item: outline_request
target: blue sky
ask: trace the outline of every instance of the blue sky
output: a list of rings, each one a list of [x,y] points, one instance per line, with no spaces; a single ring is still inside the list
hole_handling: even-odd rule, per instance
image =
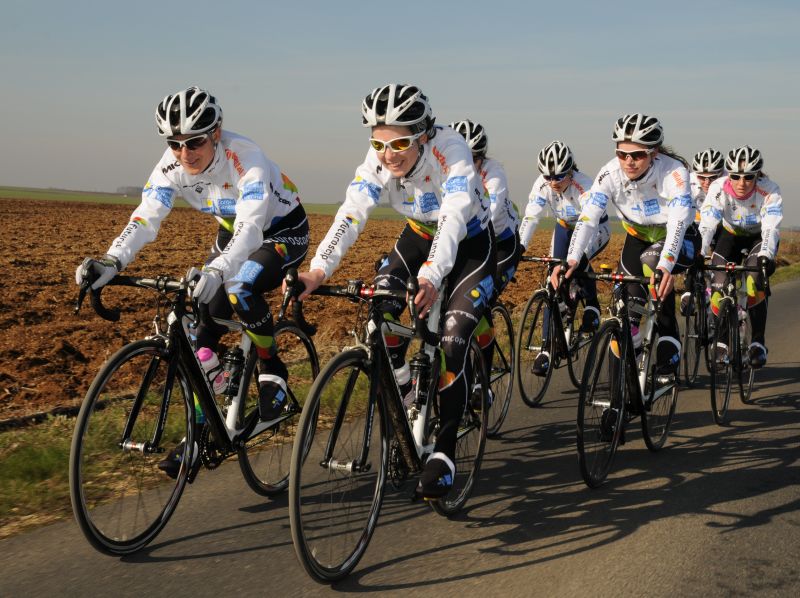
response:
[[[142,185],[162,152],[163,142],[156,134],[152,111],[165,94],[195,84],[214,92],[225,110],[225,127],[254,139],[298,185],[305,202],[340,202],[355,169],[366,153],[368,133],[360,124],[360,101],[374,87],[391,81],[415,83],[426,92],[440,124],[467,117],[483,123],[489,136],[490,153],[506,165],[513,199],[522,207],[536,174],[536,152],[550,141],[559,138],[571,146],[581,169],[592,177],[614,155],[610,135],[614,120],[628,111],[657,115],[663,122],[667,142],[687,158],[709,145],[724,151],[746,143],[762,149],[768,173],[782,188],[786,224],[800,226],[796,141],[800,133],[800,3],[785,1],[544,3],[495,2],[148,2],[46,2],[6,0],[0,25],[0,69],[4,90],[0,126],[6,146],[0,166],[0,184],[112,191],[122,185]]]

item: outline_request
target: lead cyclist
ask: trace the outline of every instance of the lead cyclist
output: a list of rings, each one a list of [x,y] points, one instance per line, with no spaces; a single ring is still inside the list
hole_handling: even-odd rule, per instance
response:
[[[438,498],[447,494],[453,485],[457,429],[469,392],[465,369],[468,341],[475,332],[484,347],[491,341],[488,304],[493,294],[496,257],[487,196],[465,140],[449,127],[437,126],[427,98],[417,86],[392,83],[374,89],[361,103],[363,125],[371,130],[370,147],[347,190],[345,199],[311,262],[309,271],[298,275],[306,287],[301,300],[331,276],[363,229],[372,210],[383,199],[408,220],[390,255],[381,263],[375,281],[377,288],[405,289],[409,277],[418,276],[419,293],[412,299],[424,318],[437,298],[444,279],[448,279],[449,301],[443,308],[444,333],[441,340],[446,372],[439,378],[441,428],[433,452],[425,464],[419,490],[424,498]],[[405,360],[406,344],[395,338],[390,354],[397,379],[404,394],[410,390],[408,365]],[[399,318],[406,304],[389,301],[381,306],[389,318]]]

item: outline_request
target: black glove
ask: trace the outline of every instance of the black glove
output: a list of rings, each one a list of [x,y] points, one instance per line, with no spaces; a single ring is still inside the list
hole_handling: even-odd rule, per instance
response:
[[[760,255],[762,256],[758,256],[758,265],[761,270],[765,272],[767,276],[771,276],[775,270],[775,261],[766,256]]]

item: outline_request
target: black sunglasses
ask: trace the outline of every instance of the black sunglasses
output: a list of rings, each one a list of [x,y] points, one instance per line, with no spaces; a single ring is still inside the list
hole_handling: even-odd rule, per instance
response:
[[[729,178],[734,181],[737,181],[743,178],[746,181],[752,181],[756,178],[756,174],[751,173],[747,174],[740,174],[730,173]]]

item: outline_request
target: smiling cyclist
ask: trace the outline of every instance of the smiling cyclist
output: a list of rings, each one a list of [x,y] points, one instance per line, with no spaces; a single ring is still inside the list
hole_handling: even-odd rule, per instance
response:
[[[626,275],[649,276],[653,285],[655,270],[662,271],[662,280],[656,292],[663,302],[658,321],[659,340],[656,350],[658,375],[675,376],[679,365],[681,348],[675,311],[674,288],[674,275],[686,269],[692,264],[699,249],[699,236],[694,221],[695,208],[691,195],[688,171],[684,161],[663,144],[664,137],[662,125],[657,118],[638,113],[624,115],[615,122],[612,138],[616,145],[616,157],[603,167],[593,183],[572,237],[568,254],[569,274],[574,271],[609,203],[613,204],[626,232],[619,268]],[[631,297],[642,305],[646,304],[647,292],[643,285],[633,284],[628,286]],[[639,315],[633,313],[631,319],[635,347],[642,343],[638,333]]]
[[[363,125],[371,130],[370,148],[363,163],[358,168],[332,224],[310,264],[310,271],[299,275],[307,287],[301,300],[332,275],[364,227],[370,213],[383,198],[408,221],[390,254],[381,264],[374,283],[380,288],[403,290],[410,276],[418,276],[419,292],[413,299],[423,318],[437,297],[443,280],[448,280],[449,300],[442,310],[445,329],[441,342],[446,370],[440,378],[441,427],[433,452],[427,461],[420,482],[422,497],[433,498],[444,496],[452,488],[457,427],[469,393],[466,372],[467,340],[476,332],[491,336],[491,328],[483,314],[493,293],[496,267],[494,239],[490,223],[489,204],[480,177],[473,164],[472,153],[464,139],[451,128],[436,126],[427,98],[416,85],[388,84],[373,90],[362,102]],[[406,345],[398,340],[391,351],[392,364],[402,391],[407,393],[409,375],[405,355]],[[398,318],[406,305],[399,302],[385,302],[381,308],[392,318]]]
[[[155,117],[159,135],[166,140],[167,147],[143,189],[141,202],[131,215],[130,221],[102,258],[85,260],[75,273],[79,285],[87,272],[94,290],[104,285],[131,262],[144,245],[155,240],[161,225],[172,209],[177,196],[181,196],[191,207],[218,220],[219,230],[205,265],[199,275],[193,294],[206,314],[227,319],[235,311],[255,345],[259,358],[259,407],[262,420],[274,419],[285,404],[287,369],[276,353],[272,315],[262,293],[279,286],[287,269],[300,264],[307,252],[309,235],[307,219],[295,186],[252,140],[222,129],[222,109],[210,93],[195,86],[164,97],[156,108]],[[202,347],[217,351],[220,338],[226,329],[203,317],[197,332],[198,354]],[[184,447],[180,447],[160,465],[168,475],[177,475]]]

